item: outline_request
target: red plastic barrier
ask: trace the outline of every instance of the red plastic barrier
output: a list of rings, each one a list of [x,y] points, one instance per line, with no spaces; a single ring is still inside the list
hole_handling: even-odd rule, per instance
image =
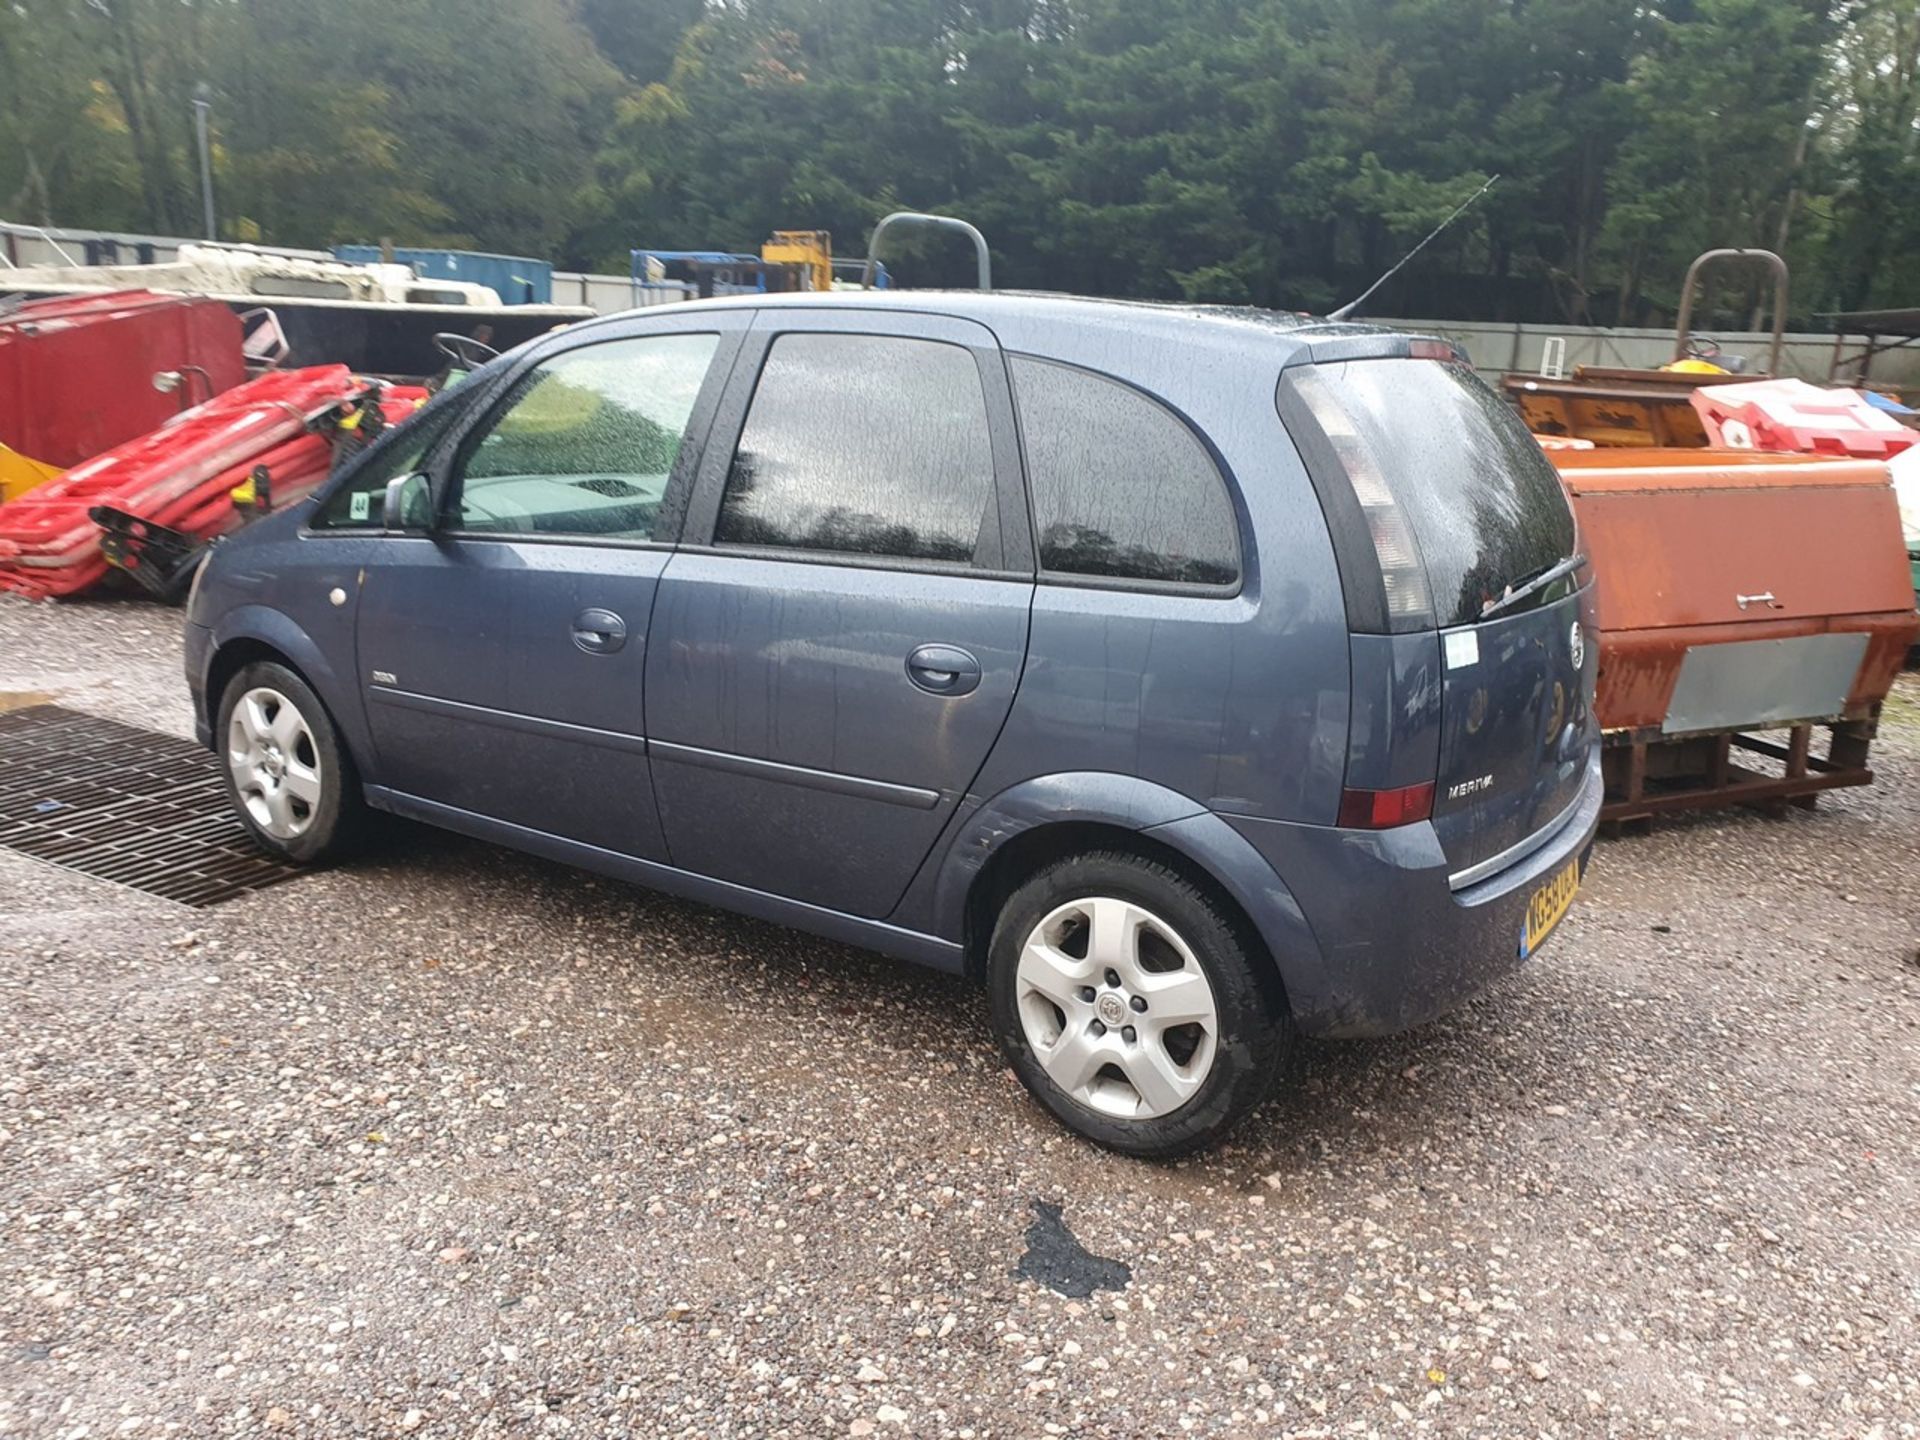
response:
[[[99,548],[100,531],[87,512],[102,503],[193,535],[213,535],[240,523],[228,492],[246,481],[256,465],[268,465],[276,500],[294,500],[325,478],[332,458],[328,438],[312,432],[311,423],[365,391],[343,365],[268,374],[176,417],[155,431],[97,457],[0,508],[0,588],[36,596],[71,595],[100,579],[107,567]],[[411,400],[386,398],[382,412],[396,419],[412,412]]]
[[[1886,458],[1912,446],[1920,436],[1852,390],[1821,388],[1793,378],[1709,386],[1696,390],[1690,398],[1714,448]]]
[[[223,301],[135,290],[56,297],[26,303],[0,316],[0,443],[49,464],[67,468],[142,435],[181,412],[182,394],[157,392],[151,382],[158,371],[181,371],[187,395],[203,399],[240,385],[246,379],[240,319]]]
[[[139,512],[144,519],[203,539],[228,532],[242,523],[243,516],[233,503],[230,491],[248,481],[257,465],[269,467],[276,506],[302,498],[326,479],[331,469],[332,446],[320,435],[303,435],[258,457],[249,458],[214,477],[205,486],[153,512]],[[73,595],[98,582],[110,568],[99,547],[100,529],[89,520],[87,534],[58,537],[67,548],[37,547],[9,558],[0,551],[0,588],[39,598]]]

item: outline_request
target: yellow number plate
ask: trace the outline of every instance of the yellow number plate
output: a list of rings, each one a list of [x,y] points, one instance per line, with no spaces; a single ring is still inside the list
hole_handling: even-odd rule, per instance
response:
[[[1520,955],[1524,958],[1534,953],[1568,911],[1576,895],[1580,880],[1580,862],[1576,857],[1531,895],[1520,942]]]

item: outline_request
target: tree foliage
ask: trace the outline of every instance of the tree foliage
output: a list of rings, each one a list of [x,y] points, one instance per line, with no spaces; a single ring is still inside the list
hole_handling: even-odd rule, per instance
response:
[[[222,214],[232,235],[311,245],[344,238],[478,244],[623,269],[629,247],[754,249],[772,228],[830,228],[854,252],[877,216],[901,206],[962,213],[988,232],[1005,283],[1130,295],[1324,309],[1357,293],[1492,174],[1500,183],[1372,301],[1374,312],[1633,323],[1670,315],[1687,259],[1712,245],[1782,248],[1794,264],[1796,312],[1920,301],[1920,6],[1913,0],[380,0],[13,0],[1,9],[0,214],[83,225],[186,230],[198,215],[189,103],[196,84],[212,87]],[[891,262],[916,281],[966,281],[968,258],[938,237],[909,237]],[[1722,318],[1750,319],[1757,295],[1742,284],[1720,287]]]
[[[542,254],[565,245],[576,191],[584,184],[623,84],[567,0],[30,0],[10,0],[0,16],[0,215],[94,227],[193,233],[200,216],[192,102],[197,93],[210,98],[220,212],[226,237],[308,245],[391,235],[403,241],[475,243]]]

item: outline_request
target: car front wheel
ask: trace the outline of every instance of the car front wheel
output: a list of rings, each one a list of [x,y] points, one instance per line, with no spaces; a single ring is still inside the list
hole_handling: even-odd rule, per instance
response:
[[[1122,853],[1093,853],[1055,863],[1026,882],[1004,905],[989,950],[989,980],[995,1029],[1011,1066],[1034,1096],[1071,1129],[1105,1146],[1140,1157],[1172,1157],[1214,1142],[1261,1101],[1289,1047],[1292,1033],[1277,983],[1249,943],[1243,922],[1210,894],[1164,864]]]
[[[270,855],[299,864],[315,863],[338,854],[355,832],[363,808],[359,780],[323,705],[302,678],[288,667],[272,662],[257,662],[244,667],[225,688],[220,705],[218,725],[228,795],[253,840]]]

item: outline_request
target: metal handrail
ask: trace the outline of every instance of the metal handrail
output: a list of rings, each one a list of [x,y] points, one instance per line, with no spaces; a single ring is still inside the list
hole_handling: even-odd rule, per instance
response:
[[[16,222],[6,222],[9,229],[28,233],[45,241],[62,259],[68,266],[77,266],[81,264],[54,237],[50,230],[44,226],[37,226]],[[5,260],[9,268],[24,268],[17,265],[0,251],[0,260]]]
[[[871,289],[876,268],[879,263],[879,245],[882,235],[891,227],[898,225],[917,225],[958,231],[971,239],[976,253],[978,288],[983,291],[992,290],[990,257],[987,243],[981,231],[968,222],[957,218],[910,211],[889,213],[877,223],[871,234],[868,251],[862,274],[862,289]]]

